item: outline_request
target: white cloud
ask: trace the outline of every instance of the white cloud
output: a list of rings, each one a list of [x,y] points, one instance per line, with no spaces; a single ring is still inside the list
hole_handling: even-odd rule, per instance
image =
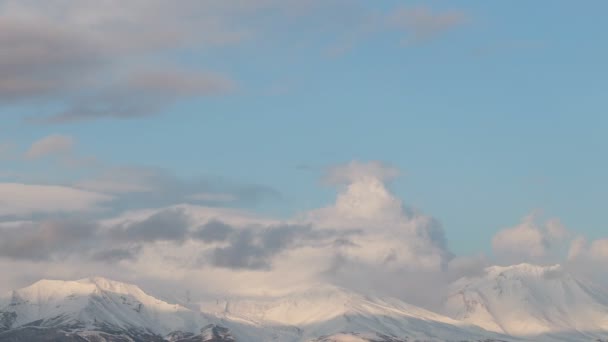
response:
[[[330,206],[312,211],[304,215],[304,221],[312,222],[315,226],[337,229],[359,229],[364,233],[351,238],[352,244],[343,248],[343,256],[369,263],[394,268],[402,267],[437,270],[444,266],[450,255],[446,245],[442,229],[438,222],[431,217],[405,207],[400,199],[393,195],[386,186],[386,182],[395,178],[399,173],[397,169],[378,162],[363,163],[352,162],[345,165],[330,168],[327,179],[332,183],[347,183],[346,187],[339,192],[336,203]]]
[[[553,219],[549,220],[544,223],[538,223],[538,213],[533,213],[523,218],[521,223],[513,227],[507,228],[500,231],[495,235],[492,241],[492,246],[494,251],[498,256],[505,257],[511,261],[526,261],[547,256],[554,243],[561,241],[568,236],[568,232],[558,219]]]
[[[587,241],[584,237],[580,237],[580,236],[571,241],[571,242],[568,254],[568,260],[572,260],[575,259],[585,252],[585,248],[587,247]]]
[[[583,237],[578,237],[571,242],[570,249],[568,255],[568,260],[578,260],[600,262],[608,263],[608,239],[599,239],[595,240],[590,243]]]
[[[433,218],[404,207],[403,203],[389,191],[384,183],[397,175],[396,169],[373,163],[352,163],[331,169],[333,179],[342,183],[335,203],[287,220],[264,217],[244,210],[189,205],[183,204],[160,208],[126,212],[116,217],[98,221],[95,245],[105,257],[129,252],[128,258],[106,258],[102,261],[89,259],[82,249],[72,248],[70,254],[60,254],[62,262],[84,266],[96,273],[109,271],[99,265],[110,263],[116,268],[103,275],[136,274],[141,278],[172,279],[184,279],[189,282],[206,280],[207,290],[219,292],[228,291],[234,294],[248,294],[277,293],[327,280],[338,283],[353,281],[365,286],[387,289],[390,283],[403,283],[405,277],[423,271],[427,276],[408,281],[398,289],[408,289],[412,296],[419,295],[425,281],[442,272],[450,259],[441,228]],[[0,215],[12,215],[89,210],[97,208],[111,197],[95,192],[66,187],[39,186],[19,184],[0,184]],[[166,210],[182,212],[188,223],[187,231],[166,232],[164,227],[175,227],[171,222],[163,222],[162,232],[165,239],[119,239],[113,232],[118,226],[138,235],[159,234],[160,225],[153,226],[146,223]],[[231,259],[219,264],[213,257],[220,251],[229,252],[258,260],[259,264],[237,263],[241,260]],[[224,236],[215,240],[205,239],[198,235],[209,222],[214,222],[217,229],[223,229]],[[221,200],[232,199],[220,193],[200,192],[198,198]],[[88,184],[93,188],[109,193],[114,184]],[[363,279],[368,273],[360,270],[372,270],[377,279]],[[79,245],[88,246],[88,236],[82,236]],[[31,235],[39,226],[34,223],[28,224]],[[17,199],[11,202],[4,200],[17,193]],[[396,286],[391,285],[393,295],[398,294]],[[129,227],[137,227],[137,232],[131,231]],[[121,185],[113,190],[125,190]],[[11,255],[29,255],[15,252]]]
[[[75,142],[73,138],[69,136],[54,134],[56,135],[50,135],[39,140],[34,142],[30,147],[24,156],[29,159],[36,159],[52,155],[60,155],[69,153],[73,149]]]
[[[61,213],[85,211],[97,210],[105,202],[111,200],[110,196],[93,192],[80,190],[73,188],[61,186],[39,185],[34,185],[15,183],[0,183],[0,216],[21,216],[39,213]]]
[[[399,170],[393,167],[377,161],[367,162],[351,161],[350,163],[335,166],[330,168],[326,174],[325,181],[330,184],[349,184],[356,182],[367,180],[375,180],[382,182],[391,181],[399,176]]]

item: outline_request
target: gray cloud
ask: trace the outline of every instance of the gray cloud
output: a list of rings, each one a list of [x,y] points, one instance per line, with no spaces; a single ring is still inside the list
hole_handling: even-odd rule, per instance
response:
[[[124,260],[135,260],[141,249],[143,244],[159,241],[167,241],[182,242],[189,237],[189,220],[180,210],[165,210],[151,216],[145,220],[103,228],[93,221],[73,220],[42,220],[38,222],[30,222],[16,225],[0,226],[0,257],[18,260],[42,261],[67,258],[72,255],[80,255],[95,261],[101,261],[109,263]]]
[[[211,252],[204,254],[201,258],[201,262],[224,268],[235,269],[271,270],[274,257],[288,249],[306,246],[330,244],[345,240],[344,236],[358,233],[358,231],[345,231],[339,232],[331,230],[317,230],[308,225],[280,225],[262,228],[256,227],[237,229],[219,221],[213,221],[201,228],[195,236],[208,241],[222,241],[228,243],[223,246],[215,247]]]
[[[123,242],[144,242],[167,241],[174,241],[178,242],[183,241],[187,238],[190,224],[187,216],[180,210],[167,209],[157,213],[144,220],[133,223],[122,224],[112,230],[110,234],[112,239]]]
[[[10,13],[4,13],[0,18],[0,46],[2,46],[2,58],[0,58],[0,101],[15,101],[23,99],[35,99],[77,89],[94,69],[102,67],[107,56],[95,43],[81,36],[72,30],[65,30],[59,25],[42,21],[25,21],[11,18]]]
[[[94,245],[98,233],[96,225],[87,222],[72,220],[50,220],[40,222],[26,223],[11,227],[4,227],[0,228],[0,256],[12,259],[19,259],[37,261],[42,261],[56,257],[65,257],[74,252],[86,249],[87,245],[92,246]]]
[[[91,255],[90,260],[95,261],[102,262],[111,264],[119,262],[125,260],[131,261],[135,261],[138,257],[139,253],[141,252],[142,246],[138,244],[133,246],[104,249],[96,252]]]
[[[0,61],[0,104],[19,102],[45,101],[63,105],[64,109],[50,116],[31,118],[35,122],[57,123],[106,117],[127,118],[154,115],[180,99],[214,95],[231,90],[234,83],[226,77],[195,69],[179,70],[168,64],[151,63],[150,60],[168,60],[163,56],[169,51],[175,52],[190,46],[197,49],[209,45],[220,45],[239,40],[241,35],[222,21],[212,20],[214,14],[204,11],[210,7],[191,1],[180,2],[179,6],[167,1],[133,1],[129,5],[90,1],[68,2],[53,0],[44,2],[7,0],[0,3],[0,43],[2,50]],[[138,72],[130,71],[142,65],[148,66]],[[205,14],[198,19],[193,13]]]
[[[329,35],[330,39],[354,41],[359,36],[388,32],[407,33],[408,39],[417,41],[434,37],[464,23],[467,16],[458,11],[435,12],[425,7],[394,9],[378,14],[345,0],[313,0],[304,2],[295,0],[208,1],[186,0],[177,2],[164,0],[136,0],[128,2],[83,0],[75,2],[56,0],[39,1],[19,0],[0,1],[0,44],[2,51],[0,62],[0,105],[18,103],[34,104],[51,103],[58,112],[38,114],[30,120],[39,123],[58,123],[105,118],[123,119],[144,117],[158,114],[180,100],[225,94],[236,87],[230,76],[211,73],[195,68],[184,70],[175,67],[174,57],[181,53],[196,55],[218,49],[238,46],[240,42],[270,37],[280,45],[286,37],[281,33],[287,31]],[[268,12],[277,14],[269,20]],[[307,39],[306,34],[298,39]]]
[[[208,243],[215,242],[223,242],[227,240],[234,231],[233,227],[222,222],[216,220],[212,220],[199,228],[196,232],[193,233],[193,237]]]
[[[38,121],[45,123],[58,123],[105,118],[126,119],[153,115],[160,112],[170,105],[184,98],[217,95],[231,91],[234,87],[234,82],[223,76],[199,72],[170,69],[150,70],[130,75],[124,80],[118,80],[116,84],[105,87],[94,94],[77,99],[72,105],[62,112]]]
[[[262,185],[237,183],[217,177],[209,177],[191,180],[183,180],[162,169],[139,167],[121,167],[107,170],[97,177],[76,182],[75,187],[96,192],[112,194],[116,197],[112,203],[113,207],[121,210],[150,207],[161,207],[183,202],[213,206],[221,205],[242,206],[248,206],[267,201],[273,201],[281,198],[281,193],[270,187]],[[220,197],[230,197],[231,201],[216,201]]]

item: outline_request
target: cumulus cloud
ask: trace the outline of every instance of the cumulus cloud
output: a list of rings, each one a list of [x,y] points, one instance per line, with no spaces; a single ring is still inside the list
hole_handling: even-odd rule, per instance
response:
[[[571,242],[568,255],[568,260],[585,260],[599,262],[608,262],[608,239],[602,239],[594,240],[590,242],[583,237],[577,237]]]
[[[365,163],[353,162],[348,164],[330,168],[327,179],[334,183],[346,182],[346,187],[341,187],[334,205],[308,212],[303,219],[318,226],[339,229],[360,229],[366,233],[352,241],[355,245],[362,245],[366,248],[349,248],[343,251],[344,255],[374,264],[393,265],[393,267],[405,267],[435,269],[442,269],[452,254],[448,251],[443,230],[440,224],[433,218],[403,205],[402,201],[391,193],[385,183],[399,175],[395,168],[376,162]]]
[[[65,154],[71,151],[75,143],[73,138],[69,136],[54,134],[43,138],[33,143],[25,154],[26,158],[35,159],[45,157],[51,155]]]
[[[339,190],[335,203],[286,220],[267,218],[242,210],[227,208],[189,205],[161,206],[156,209],[139,209],[98,221],[89,221],[85,227],[77,228],[75,223],[46,219],[38,222],[6,224],[0,230],[0,239],[7,244],[24,247],[25,251],[2,247],[0,259],[54,265],[58,262],[80,265],[76,269],[104,270],[111,264],[115,272],[162,279],[205,280],[207,290],[220,292],[227,291],[237,294],[281,293],[295,287],[306,286],[325,281],[358,289],[371,289],[410,300],[417,304],[430,303],[437,300],[438,296],[428,296],[430,284],[438,291],[450,280],[464,274],[474,274],[483,263],[481,258],[454,258],[447,245],[441,225],[433,218],[405,205],[390,190],[386,183],[398,175],[396,169],[377,162],[355,162],[331,168],[328,172]],[[35,251],[28,251],[39,245],[45,246]]]
[[[330,184],[349,184],[367,179],[372,180],[376,180],[382,182],[391,181],[399,176],[399,170],[396,168],[377,161],[366,162],[352,161],[342,165],[337,165],[329,168],[325,177],[325,181]]]
[[[492,241],[492,246],[496,254],[512,261],[528,261],[531,259],[537,259],[547,256],[554,244],[562,241],[568,236],[568,232],[558,219],[552,219],[539,224],[538,213],[533,213],[523,218],[521,223],[513,227],[507,228],[500,231],[495,235]]]

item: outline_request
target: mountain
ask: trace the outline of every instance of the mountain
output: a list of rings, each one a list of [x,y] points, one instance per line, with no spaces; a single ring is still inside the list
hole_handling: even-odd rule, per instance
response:
[[[608,292],[590,282],[576,278],[559,265],[551,266],[539,266],[527,264],[504,267],[495,266],[487,268],[481,276],[461,279],[452,285],[445,307],[445,313],[452,317],[481,327],[487,330],[515,336],[527,336],[533,340],[594,341],[601,338],[608,339]]]
[[[97,277],[73,281],[42,280],[28,287],[11,292],[0,301],[0,342],[17,341],[100,342],[236,342],[283,341],[288,342],[321,341],[371,341],[375,342],[432,341],[480,341],[488,337],[497,342],[499,335],[402,302],[395,299],[361,295],[342,288],[323,285],[281,297],[219,299],[201,304],[201,310],[193,310],[177,304],[171,304],[152,297],[136,286]]]
[[[203,315],[176,304],[170,304],[157,299],[145,293],[135,285],[126,284],[97,277],[73,281],[42,280],[28,287],[14,291],[0,301],[0,333],[0,341],[8,341],[15,340],[15,336],[29,336],[27,340],[39,339],[43,336],[54,336],[61,337],[67,341],[124,341],[162,341],[164,336],[175,331],[199,332],[199,328],[210,323]]]
[[[326,285],[319,285],[306,290],[279,297],[259,298],[238,298],[218,300],[200,305],[203,311],[221,319],[223,324],[240,337],[239,341],[266,341],[270,340],[287,341],[411,341],[417,340],[432,341],[467,341],[488,338],[503,338],[498,334],[493,334],[473,326],[403,302],[397,299],[362,295],[343,288]]]

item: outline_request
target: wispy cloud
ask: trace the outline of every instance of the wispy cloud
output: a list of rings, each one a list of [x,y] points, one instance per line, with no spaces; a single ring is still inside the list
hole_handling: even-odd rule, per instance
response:
[[[194,55],[216,49],[239,46],[242,42],[278,37],[277,33],[289,29],[303,34],[324,35],[342,45],[345,38],[348,46],[377,34],[393,32],[406,36],[405,42],[418,42],[434,38],[465,23],[468,15],[456,10],[436,11],[426,7],[401,7],[378,14],[348,1],[301,1],[255,0],[245,2],[207,1],[188,0],[177,2],[164,0],[119,2],[86,0],[75,2],[52,0],[43,2],[7,0],[0,3],[0,43],[3,57],[0,61],[0,105],[19,103],[48,103],[59,109],[55,112],[41,113],[29,118],[29,122],[53,124],[104,118],[109,119],[141,118],[161,113],[173,104],[182,100],[227,94],[237,89],[237,83],[232,76],[206,70],[204,66],[188,67],[174,61],[185,53]],[[269,19],[268,12],[276,13]]]
[[[465,12],[458,10],[436,11],[428,7],[403,7],[395,10],[387,16],[387,26],[395,29],[402,30],[406,35],[402,42],[406,44],[416,43],[435,38],[438,36],[463,25],[469,21],[469,17]]]
[[[63,135],[54,134],[43,138],[33,143],[32,144],[25,154],[25,157],[29,159],[36,159],[45,157],[53,155],[64,155],[71,152],[74,146],[75,142],[73,138],[69,136]]]
[[[66,213],[75,212],[92,211],[101,209],[103,204],[110,201],[113,197],[103,194],[81,190],[70,187],[46,185],[36,185],[16,183],[0,183],[0,217],[5,216],[29,216],[33,214],[48,213]]]

